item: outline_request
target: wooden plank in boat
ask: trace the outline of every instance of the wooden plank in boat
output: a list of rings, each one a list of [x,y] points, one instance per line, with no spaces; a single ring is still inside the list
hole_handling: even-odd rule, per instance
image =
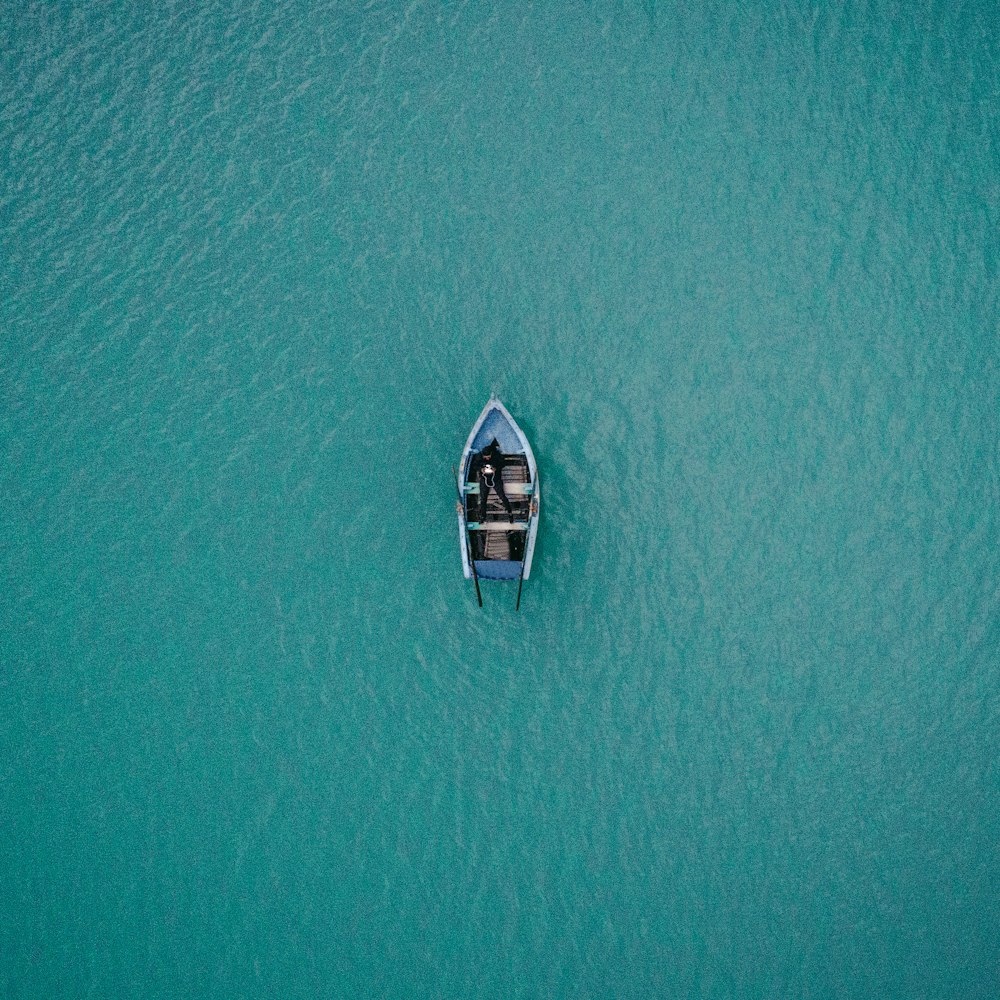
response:
[[[509,496],[529,495],[533,493],[533,484],[527,483],[504,482],[504,491]],[[465,492],[469,495],[479,495],[480,489],[478,483],[465,483]]]
[[[512,524],[506,521],[497,521],[493,522],[468,522],[466,526],[469,531],[525,531],[529,526],[527,522],[516,522]]]

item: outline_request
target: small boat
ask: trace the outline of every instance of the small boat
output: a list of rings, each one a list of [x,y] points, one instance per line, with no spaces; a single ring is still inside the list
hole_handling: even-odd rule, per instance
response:
[[[503,404],[492,397],[474,424],[465,446],[457,475],[459,532],[464,577],[474,579],[478,601],[482,607],[479,580],[518,581],[518,607],[523,580],[529,577],[539,521],[539,486],[535,458],[526,437]],[[484,487],[487,503],[482,503]]]

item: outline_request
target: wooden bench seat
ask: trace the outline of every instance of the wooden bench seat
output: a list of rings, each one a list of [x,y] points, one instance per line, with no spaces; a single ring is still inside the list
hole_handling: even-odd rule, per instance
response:
[[[532,494],[534,490],[533,484],[522,482],[508,482],[504,481],[504,491],[508,497],[519,496],[527,496]],[[479,495],[480,488],[478,483],[469,483],[465,483],[465,493],[468,495]]]
[[[504,521],[489,521],[485,522],[469,521],[466,526],[469,531],[485,531],[489,532],[494,531],[500,532],[515,531],[526,531],[528,527],[528,522],[518,521],[511,523]]]

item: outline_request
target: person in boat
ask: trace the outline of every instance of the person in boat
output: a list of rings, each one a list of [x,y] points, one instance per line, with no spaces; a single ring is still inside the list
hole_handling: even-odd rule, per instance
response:
[[[508,515],[510,522],[514,524],[514,516],[511,504],[504,490],[502,475],[504,460],[498,441],[494,438],[482,451],[473,456],[471,472],[476,476],[479,486],[479,517],[480,521],[486,521],[489,494],[491,490],[497,495]]]

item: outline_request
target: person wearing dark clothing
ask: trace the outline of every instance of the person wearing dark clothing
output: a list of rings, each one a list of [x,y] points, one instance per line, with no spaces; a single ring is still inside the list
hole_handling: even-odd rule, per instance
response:
[[[476,476],[479,486],[480,521],[485,522],[487,518],[487,508],[490,489],[494,492],[500,500],[509,517],[511,523],[515,522],[513,510],[504,490],[502,475],[504,457],[495,437],[483,450],[473,457],[471,470]]]

